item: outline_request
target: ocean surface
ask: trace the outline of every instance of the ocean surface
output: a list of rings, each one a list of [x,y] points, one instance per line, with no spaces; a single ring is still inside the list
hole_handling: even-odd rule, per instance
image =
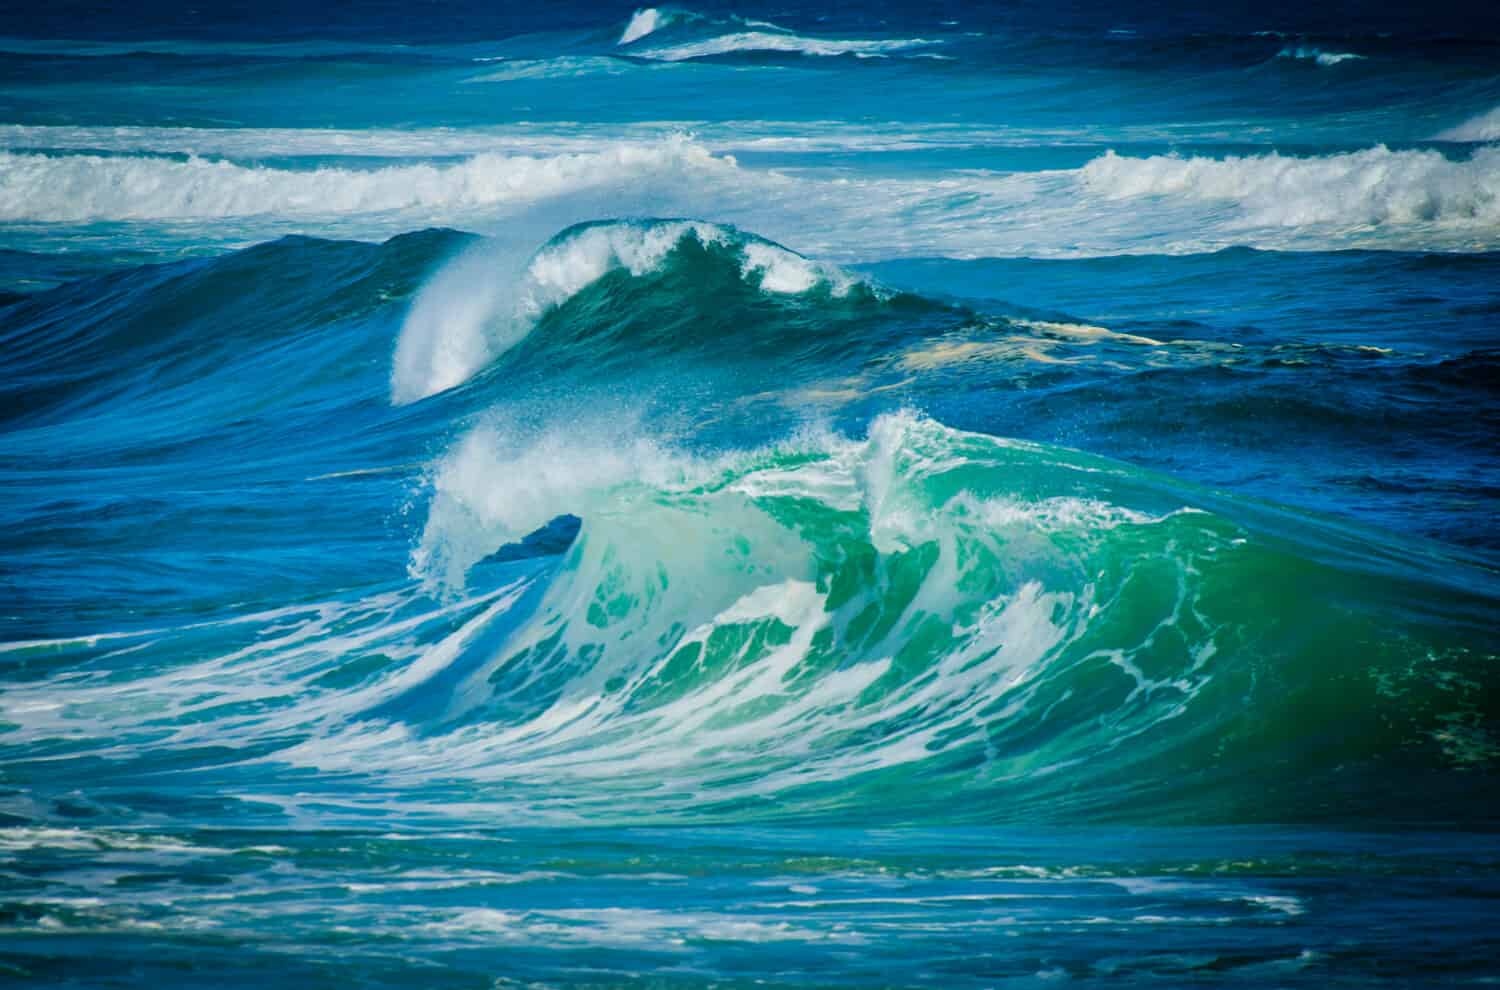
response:
[[[602,3],[102,5],[64,0],[0,10],[0,985],[23,987],[911,988],[1480,986],[1500,979],[1500,12],[1476,5],[1054,3],[781,2],[642,8]]]

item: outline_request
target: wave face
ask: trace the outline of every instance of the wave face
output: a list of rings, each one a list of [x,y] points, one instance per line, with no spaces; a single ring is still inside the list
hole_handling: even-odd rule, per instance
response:
[[[466,437],[435,472],[431,508],[413,567],[452,581],[485,554],[545,524],[560,507],[583,518],[582,530],[533,616],[458,687],[443,717],[465,725],[502,718],[504,733],[454,731],[472,743],[460,760],[548,790],[553,800],[653,805],[682,814],[823,814],[852,805],[877,816],[1022,819],[1114,815],[1133,805],[1272,820],[1313,807],[1330,786],[1361,791],[1409,774],[1435,785],[1434,767],[1487,758],[1444,735],[1459,708],[1392,726],[1349,709],[1349,690],[1376,706],[1383,692],[1413,690],[1409,665],[1419,658],[1464,678],[1482,676],[1444,626],[1390,628],[1378,602],[1401,591],[1261,538],[1160,481],[1057,449],[948,430],[931,421],[900,414],[876,420],[866,441],[808,441],[706,463],[648,444],[577,447],[556,439],[516,452],[486,429]],[[1317,620],[1350,662],[1298,644],[1312,613],[1296,604],[1311,588],[1347,588],[1346,606]],[[1328,747],[1278,742],[1307,707],[1341,710],[1344,730]],[[455,742],[447,735],[413,743],[428,767]],[[352,740],[325,769],[357,766],[362,748]],[[1192,797],[1175,795],[1183,776],[1194,781]],[[1361,812],[1379,815],[1383,801],[1373,795]],[[1393,737],[1416,747],[1397,757]],[[875,798],[900,792],[897,809]]]

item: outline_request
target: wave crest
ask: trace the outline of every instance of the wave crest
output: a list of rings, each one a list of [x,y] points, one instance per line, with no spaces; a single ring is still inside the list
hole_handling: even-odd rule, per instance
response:
[[[639,53],[644,57],[668,61],[681,61],[742,53],[779,53],[826,57],[849,55],[860,57],[881,57],[889,53],[933,45],[939,43],[923,39],[883,39],[875,40],[829,39],[766,31],[743,31],[644,51]]]
[[[1330,52],[1313,46],[1299,45],[1300,46],[1282,48],[1276,56],[1282,58],[1309,61],[1313,61],[1318,65],[1324,67],[1331,67],[1347,61],[1365,60],[1366,56],[1347,52]]]
[[[726,226],[692,220],[600,221],[578,225],[557,235],[518,267],[508,248],[490,245],[459,259],[425,286],[403,326],[393,365],[392,399],[404,404],[460,385],[528,335],[538,320],[611,272],[624,271],[637,278],[661,269],[687,243],[712,249],[737,266],[740,278],[764,294],[796,295],[820,289],[838,298],[864,282],[836,266],[808,259],[782,246]]]
[[[0,220],[54,222],[115,220],[206,219],[255,216],[316,217],[411,210],[478,208],[529,203],[588,190],[640,182],[646,178],[734,168],[733,159],[719,158],[686,138],[672,137],[653,143],[617,143],[601,151],[540,157],[483,152],[453,165],[407,164],[364,170],[326,167],[306,170],[255,167],[191,157],[184,161],[158,157],[0,153]]]
[[[674,13],[657,8],[643,8],[636,11],[628,22],[617,43],[621,45],[628,45],[656,31],[670,23],[675,19]]]
[[[1500,106],[1437,134],[1435,139],[1459,142],[1485,142],[1500,141]]]
[[[1080,181],[1089,192],[1110,199],[1152,196],[1232,203],[1241,211],[1238,226],[1289,227],[1324,225],[1351,227],[1384,224],[1475,224],[1492,227],[1500,218],[1500,149],[1480,149],[1468,160],[1453,160],[1436,151],[1393,151],[1381,146],[1362,151],[1308,158],[1271,154],[1220,159],[1167,156],[1128,159],[1111,152],[1086,164]]]

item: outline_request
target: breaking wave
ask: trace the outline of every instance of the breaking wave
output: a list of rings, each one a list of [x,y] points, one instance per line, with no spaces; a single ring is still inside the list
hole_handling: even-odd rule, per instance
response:
[[[1241,245],[1267,249],[1491,250],[1500,245],[1500,148],[1479,146],[1463,157],[1432,150],[1375,148],[1311,157],[1275,153],[1228,157],[1130,156],[1110,151],[1072,169],[952,172],[938,182],[804,167],[794,172],[748,166],[678,133],[653,140],[557,142],[557,154],[484,151],[462,160],[287,168],[195,157],[0,152],[0,222],[48,224],[125,220],[139,225],[142,237],[173,237],[174,224],[207,236],[242,239],[289,232],[381,237],[417,225],[451,225],[490,234],[523,218],[538,235],[593,216],[705,216],[765,230],[779,240],[840,261],[922,256],[1084,256],[1129,253],[1195,253]],[[274,146],[281,132],[255,132],[249,137],[179,128],[168,137],[132,132],[109,138],[119,144],[212,146],[243,155],[258,136]],[[97,136],[95,129],[36,129],[23,135],[81,144]],[[390,131],[374,139],[362,154],[405,153],[411,137]],[[522,139],[473,135],[453,145],[455,151],[515,141]],[[342,136],[324,134],[302,149],[337,148]],[[1463,134],[1486,133],[1474,122]]]
[[[1436,135],[1436,139],[1461,142],[1485,142],[1500,141],[1500,106],[1454,127],[1445,130]]]
[[[1315,62],[1319,66],[1330,67],[1345,62],[1365,59],[1365,56],[1346,52],[1331,52],[1312,46],[1300,45],[1293,47],[1288,47],[1280,50],[1277,57]]]
[[[764,448],[705,457],[648,437],[558,430],[524,443],[491,425],[473,429],[432,467],[430,502],[412,568],[457,592],[485,557],[566,511],[582,521],[573,544],[542,573],[453,603],[464,621],[439,644],[413,652],[398,627],[370,636],[347,634],[342,652],[421,657],[338,695],[320,690],[301,710],[334,720],[277,758],[400,790],[412,780],[461,782],[469,801],[500,801],[518,820],[827,820],[852,807],[879,820],[1010,821],[1118,819],[1142,814],[1192,821],[1276,820],[1486,813],[1461,796],[1463,776],[1500,752],[1487,734],[1486,658],[1461,628],[1387,607],[1411,582],[1364,560],[1352,542],[1329,558],[1328,534],[1309,521],[1255,519],[1254,509],[1110,461],[1056,448],[952,430],[917,414],[878,417],[863,439],[813,432]],[[1320,732],[1308,711],[1339,712],[1339,732]]]
[[[653,143],[620,143],[596,152],[543,157],[484,153],[455,164],[405,164],[367,169],[325,167],[303,170],[250,166],[193,157],[183,161],[163,157],[26,154],[0,151],[0,221],[77,222],[91,220],[160,220],[260,216],[315,217],[411,210],[478,208],[529,202],[691,170],[733,168],[732,160],[716,158],[685,138],[671,138]]]
[[[1468,225],[1492,233],[1500,217],[1500,149],[1483,148],[1466,160],[1451,159],[1436,151],[1375,149],[1308,158],[1275,154],[1218,159],[1165,156],[1129,158],[1110,153],[1089,163],[1081,172],[1082,187],[1107,199],[1157,197],[1179,200],[1218,200],[1232,205],[1238,215],[1233,222],[1243,226],[1285,227],[1432,224]]]
[[[679,12],[654,8],[644,8],[636,11],[627,24],[618,41],[619,45],[629,45],[654,32],[682,16]]]
[[[939,42],[917,39],[892,39],[870,40],[828,39],[763,31],[732,33],[711,38],[648,50],[639,53],[644,57],[670,61],[680,61],[743,53],[784,53],[823,57],[846,55],[861,57],[881,57],[888,53],[929,46]]]
[[[681,61],[739,54],[792,54],[812,56],[854,55],[860,57],[881,57],[887,53],[934,45],[942,42],[919,39],[840,39],[801,35],[772,23],[735,16],[712,18],[686,10],[662,8],[638,9],[627,24],[618,41],[620,46],[631,46],[652,35],[669,34],[668,43],[656,48],[635,48],[631,54],[664,61]]]
[[[720,225],[686,219],[586,223],[563,231],[522,263],[513,250],[486,245],[456,260],[425,287],[405,321],[397,347],[392,376],[392,401],[407,403],[460,385],[526,336],[540,318],[614,270],[639,277],[668,265],[689,245],[714,253],[728,262],[746,282],[765,294],[797,295],[819,289],[836,296],[847,295],[860,281],[834,265],[808,259],[775,243]]]

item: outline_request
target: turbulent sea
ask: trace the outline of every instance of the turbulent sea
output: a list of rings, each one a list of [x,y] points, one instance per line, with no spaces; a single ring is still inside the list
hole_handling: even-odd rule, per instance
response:
[[[1249,14],[1143,3],[559,5],[103,6],[65,0],[0,12],[0,984],[21,987],[599,987],[1470,986],[1500,981],[1500,21],[1486,9],[1266,2]]]

